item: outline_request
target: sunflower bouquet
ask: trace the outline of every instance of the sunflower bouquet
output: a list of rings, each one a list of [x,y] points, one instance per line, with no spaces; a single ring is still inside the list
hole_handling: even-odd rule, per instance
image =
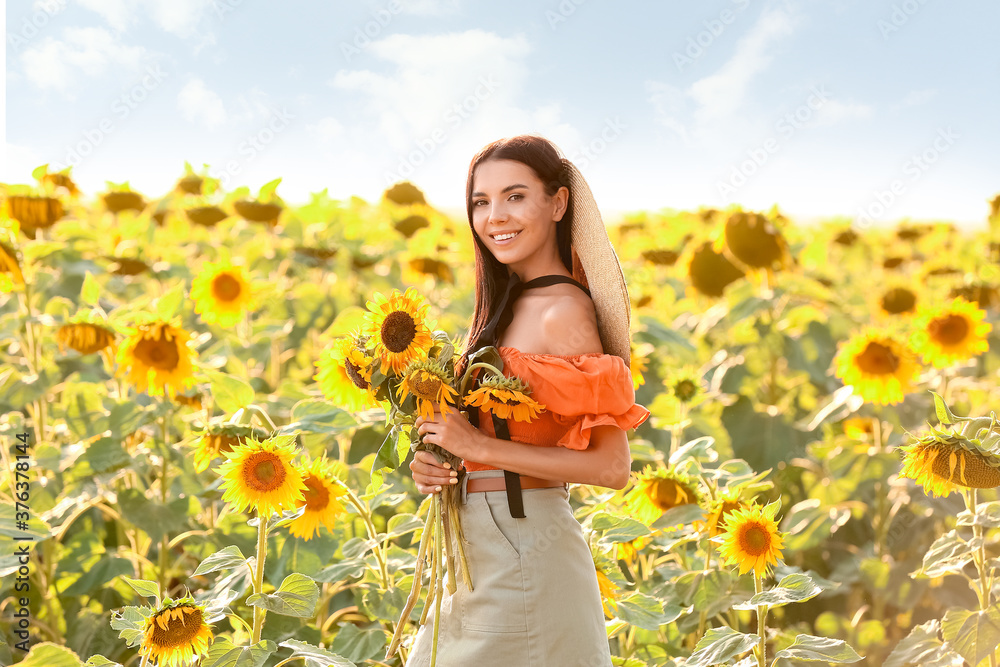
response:
[[[502,419],[530,422],[546,407],[533,400],[527,383],[516,377],[504,377],[502,360],[495,346],[483,347],[470,354],[465,371],[457,378],[454,368],[458,356],[447,332],[433,329],[434,324],[428,317],[429,305],[412,286],[402,293],[395,289],[387,296],[377,292],[368,302],[364,325],[336,342],[322,362],[317,378],[324,387],[336,383],[347,389],[335,396],[351,407],[379,404],[386,406],[386,427],[391,427],[376,456],[369,493],[377,493],[385,474],[399,467],[408,451],[426,450],[458,472],[458,484],[448,485],[434,495],[421,538],[412,588],[386,656],[387,660],[395,653],[404,625],[420,594],[423,566],[429,539],[433,536],[431,563],[432,597],[426,602],[420,623],[424,622],[433,601],[439,610],[445,569],[449,593],[457,591],[453,545],[457,543],[461,577],[470,591],[473,587],[463,545],[463,534],[457,508],[463,474],[462,459],[436,444],[423,442],[415,424],[418,416],[433,420],[436,410],[447,416],[454,411],[468,418],[464,407],[480,408]],[[477,369],[485,371],[478,387],[466,393]],[[436,656],[437,618],[435,614],[434,643]]]

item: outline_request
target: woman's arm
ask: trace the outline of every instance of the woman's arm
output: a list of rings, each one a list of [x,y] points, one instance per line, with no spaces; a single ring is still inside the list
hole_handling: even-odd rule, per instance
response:
[[[589,447],[584,450],[574,450],[559,446],[546,447],[495,438],[479,430],[476,442],[477,453],[470,459],[487,465],[541,478],[560,480],[572,483],[589,484],[621,490],[628,484],[631,467],[631,458],[627,436],[624,430],[614,425],[599,425],[592,429]]]

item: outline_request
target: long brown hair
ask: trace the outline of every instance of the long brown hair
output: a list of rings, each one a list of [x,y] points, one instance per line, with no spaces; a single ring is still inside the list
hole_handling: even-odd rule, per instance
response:
[[[489,159],[506,159],[520,162],[530,167],[542,182],[547,195],[552,196],[563,186],[569,187],[568,175],[558,149],[549,141],[537,135],[524,134],[494,141],[482,148],[473,158],[469,167],[466,192],[467,213],[475,247],[476,268],[475,303],[472,321],[464,350],[456,365],[456,374],[461,375],[467,366],[468,355],[480,347],[479,339],[507,285],[508,273],[506,265],[497,260],[476,233],[473,224],[473,206],[472,199],[474,170],[479,164]],[[572,273],[574,278],[587,286],[582,267],[571,244],[571,228],[573,217],[571,196],[564,214],[557,225],[557,247],[564,266]]]

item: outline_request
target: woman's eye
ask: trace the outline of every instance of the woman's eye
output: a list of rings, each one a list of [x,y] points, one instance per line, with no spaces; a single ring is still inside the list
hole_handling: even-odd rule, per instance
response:
[[[523,195],[518,193],[513,193],[511,196],[511,198],[515,198],[513,197],[519,198],[523,198]]]
[[[477,206],[482,203],[485,203],[485,200],[477,200],[473,202],[473,206]]]

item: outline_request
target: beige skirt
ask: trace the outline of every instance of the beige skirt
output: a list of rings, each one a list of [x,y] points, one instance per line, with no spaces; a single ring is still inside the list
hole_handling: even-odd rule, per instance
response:
[[[466,663],[473,667],[612,667],[611,655],[594,561],[579,522],[573,517],[568,488],[558,487],[522,490],[525,518],[511,518],[505,490],[467,493],[464,482],[471,477],[503,476],[503,470],[469,471],[463,481],[459,510],[466,542],[465,549],[474,589],[471,593],[456,571],[457,589],[453,595],[443,588],[436,663],[438,667],[456,667]],[[430,665],[435,610],[432,605],[414,640],[405,667],[426,667]]]

